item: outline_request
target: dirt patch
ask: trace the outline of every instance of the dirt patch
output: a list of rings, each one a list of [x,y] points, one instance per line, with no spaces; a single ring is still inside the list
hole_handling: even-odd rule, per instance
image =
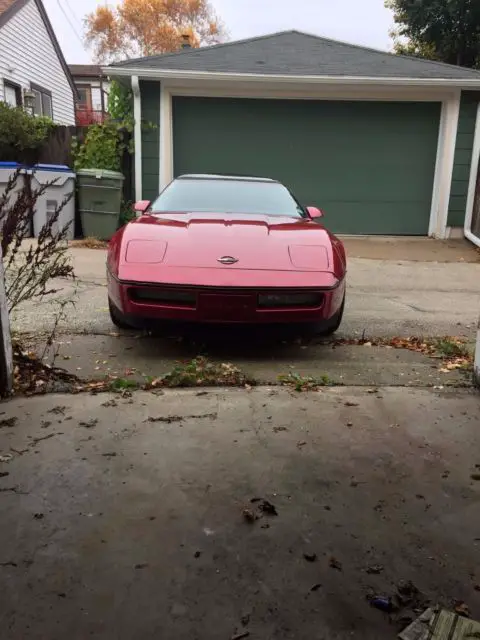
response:
[[[13,350],[14,378],[13,382],[14,393],[19,394],[31,395],[55,392],[74,392],[80,384],[80,380],[77,376],[57,367],[48,365],[42,362],[34,353],[24,351],[19,343],[13,343]]]
[[[360,258],[391,261],[438,262],[446,263],[453,262],[480,263],[480,250],[465,239],[437,240],[429,238],[395,237],[373,237],[369,238],[351,237],[345,237],[341,239],[345,245],[348,258]]]
[[[92,237],[83,238],[74,240],[70,242],[70,246],[73,248],[100,249],[104,250],[104,249],[108,248],[108,242]]]

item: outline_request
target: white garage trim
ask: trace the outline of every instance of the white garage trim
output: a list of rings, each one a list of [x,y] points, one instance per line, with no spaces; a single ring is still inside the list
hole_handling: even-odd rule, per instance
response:
[[[428,235],[440,239],[446,238],[448,213],[453,175],[454,161],[458,127],[460,109],[461,91],[457,93],[449,99],[443,101],[440,122],[432,201]]]
[[[116,67],[104,66],[101,71],[109,77],[138,75],[144,79],[165,80],[178,79],[191,82],[199,81],[204,82],[210,80],[217,83],[245,81],[251,83],[259,83],[264,86],[268,84],[337,85],[346,85],[376,87],[419,87],[425,89],[432,87],[443,88],[454,88],[480,90],[480,78],[437,78],[356,76],[326,76],[243,73],[178,70],[173,70],[143,67]]]
[[[471,230],[474,204],[480,157],[480,103],[477,109],[476,123],[473,146],[468,192],[464,230],[465,237],[477,246],[480,247],[480,238],[473,234]],[[480,349],[477,345],[477,349],[480,368]],[[480,328],[479,330],[479,337],[480,335]]]
[[[184,96],[268,99],[332,100],[441,102],[442,104],[429,226],[427,235],[439,238],[445,238],[453,170],[460,106],[461,91],[434,88],[402,87],[358,87],[347,86],[288,87],[284,85],[273,87],[261,87],[241,83],[225,84],[222,88],[217,82],[208,86],[204,80],[200,86],[181,86],[178,81],[162,82],[160,96],[160,155],[159,188],[163,190],[173,178],[174,168],[173,145],[172,96]]]
[[[172,106],[172,96],[168,89],[166,89],[162,83],[160,89],[160,142],[159,187],[159,191],[163,190],[173,178],[173,129]]]
[[[141,94],[138,76],[132,76],[131,83],[134,99],[134,140],[135,158],[134,162],[135,178],[135,197],[136,201],[142,200],[142,151],[141,128]]]

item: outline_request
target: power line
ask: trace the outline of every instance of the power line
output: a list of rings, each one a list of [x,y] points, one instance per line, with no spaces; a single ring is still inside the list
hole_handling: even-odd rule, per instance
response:
[[[64,0],[65,2],[65,4],[69,10],[72,17],[76,22],[77,20],[80,25],[81,21],[71,6],[69,2],[69,0]]]
[[[60,3],[60,0],[57,0],[58,7],[59,7],[62,13],[69,25],[72,31],[73,32],[83,48],[85,49],[85,46],[83,41],[79,35],[76,29],[72,23],[69,17]]]

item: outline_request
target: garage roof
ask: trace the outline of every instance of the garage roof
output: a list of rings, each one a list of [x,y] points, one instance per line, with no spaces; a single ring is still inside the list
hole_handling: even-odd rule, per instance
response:
[[[480,80],[480,71],[412,57],[395,55],[390,53],[332,40],[293,30],[196,49],[184,49],[178,52],[128,60],[110,65],[110,74],[115,75],[112,67],[150,71],[191,72],[266,75],[327,77],[394,78],[468,80]]]

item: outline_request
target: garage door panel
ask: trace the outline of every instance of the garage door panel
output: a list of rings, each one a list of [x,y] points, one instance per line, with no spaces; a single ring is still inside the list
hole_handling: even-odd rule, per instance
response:
[[[406,234],[426,234],[428,230],[440,112],[440,103],[391,103],[197,98],[174,97],[173,104],[174,146],[174,175],[199,172],[257,175],[278,179],[292,189],[303,204],[316,204],[327,210],[329,227],[336,232],[351,233]]]
[[[368,219],[362,213],[363,205],[349,202],[341,203],[331,203],[327,201],[323,207],[325,211],[324,224],[329,228],[335,228],[337,233],[365,235],[418,235],[417,226],[405,217],[404,207],[395,202],[375,203],[370,203]]]

